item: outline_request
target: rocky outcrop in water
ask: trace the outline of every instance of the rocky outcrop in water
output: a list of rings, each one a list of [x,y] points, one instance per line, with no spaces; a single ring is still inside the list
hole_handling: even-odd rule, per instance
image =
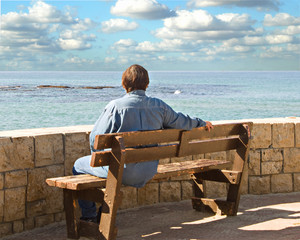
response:
[[[39,88],[70,88],[72,87],[66,86],[61,86],[47,85],[40,85],[36,87]]]
[[[52,85],[40,85],[36,87],[39,88],[60,88],[67,89],[71,88],[82,89],[97,89],[112,88],[116,88],[112,86],[91,86],[75,87],[66,86]]]
[[[22,87],[20,86],[0,86],[0,90],[10,91],[13,90],[17,90]]]

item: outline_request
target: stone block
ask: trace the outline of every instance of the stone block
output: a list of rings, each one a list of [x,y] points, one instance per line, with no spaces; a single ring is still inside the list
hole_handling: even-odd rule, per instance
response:
[[[295,145],[295,141],[294,143],[295,137],[295,127],[294,123],[275,123],[277,124],[273,124],[272,144],[274,148],[294,147]]]
[[[33,168],[34,166],[34,141],[33,137],[21,137],[17,138],[0,138],[0,172],[4,172],[21,169],[29,168]]]
[[[300,156],[300,148],[285,148],[284,151],[284,172],[287,173],[296,172],[300,172],[300,166],[299,162]]]
[[[122,202],[120,208],[120,209],[124,209],[133,208],[137,206],[137,189],[133,187],[127,186],[125,188],[125,186],[121,188],[122,194],[123,192],[123,197]]]
[[[159,162],[159,164],[166,164],[171,162],[171,159],[169,158],[163,158],[165,159],[160,159]]]
[[[281,149],[265,149],[263,150],[262,151],[262,161],[282,161],[283,159],[283,150]]]
[[[4,185],[4,174],[0,173],[0,189],[3,189]]]
[[[55,222],[59,222],[65,220],[65,213],[63,212],[59,212],[61,213],[56,213],[54,216],[54,218]]]
[[[63,135],[61,134],[51,134],[47,135],[43,135],[37,136],[35,138],[35,160],[36,166],[44,166],[62,163],[64,162],[63,143]]]
[[[139,188],[138,191],[138,205],[148,205],[155,204],[159,202],[159,183],[147,183],[143,188]]]
[[[33,217],[45,214],[48,206],[45,199],[41,199],[43,200],[38,200],[31,202],[27,202],[27,204],[26,208],[27,208],[26,214],[27,216],[25,217]]]
[[[4,221],[12,221],[21,219],[25,218],[25,202],[26,188],[24,187],[20,187],[18,188],[6,189],[5,192],[4,200],[4,204],[5,208],[4,209]]]
[[[72,169],[75,161],[79,158],[91,154],[90,150],[89,139],[89,135],[90,134],[82,132],[84,133],[66,133],[65,136],[65,175],[72,175]]]
[[[194,196],[193,183],[193,181],[182,181],[181,184],[181,191],[182,193],[181,200],[185,200],[189,199]]]
[[[48,213],[52,213],[61,212],[63,209],[63,194],[61,189],[48,186],[45,182],[46,178],[54,177],[63,176],[64,169],[63,165],[52,165],[54,166],[49,166],[35,169],[28,171],[28,176],[27,199],[28,202],[32,202],[42,200],[46,200],[47,207],[44,214]]]
[[[171,158],[171,163],[178,162],[182,162],[192,160],[192,155],[188,156],[182,157],[177,157]]]
[[[300,173],[295,173],[293,177],[294,181],[294,190],[295,192],[299,192],[300,190]]]
[[[223,159],[229,161],[233,163],[237,155],[236,150],[228,150],[230,151],[226,151],[226,159]]]
[[[160,202],[169,202],[180,201],[181,199],[181,186],[180,182],[161,182],[160,185]]]
[[[35,225],[33,216],[32,218],[25,218],[24,223],[24,229],[25,231],[34,229]]]
[[[281,161],[277,162],[273,162],[269,161],[271,162],[263,162],[261,163],[261,167],[262,175],[275,174],[281,173],[283,169],[283,162]]]
[[[1,223],[4,215],[4,190],[1,190],[0,193],[0,221]]]
[[[261,124],[255,123],[252,130],[251,135],[253,138],[250,145],[251,149],[265,148],[269,148],[269,145],[270,147],[272,141],[271,136],[271,125],[270,123],[264,124],[266,123],[259,123]]]
[[[270,193],[271,189],[270,184],[270,176],[249,176],[249,194],[254,194],[259,195],[266,194]]]
[[[5,236],[13,234],[12,233],[12,223],[0,223],[0,238],[1,238]]]
[[[226,152],[227,151],[221,151],[223,152],[208,153],[207,153],[203,156],[205,156],[205,159],[222,160],[226,160],[227,157]]]
[[[54,216],[53,214],[49,214],[47,215],[39,216],[35,218],[35,227],[37,228],[45,226],[54,222]]]
[[[272,193],[281,193],[292,192],[293,190],[293,185],[292,174],[279,174],[275,175],[272,175],[271,178],[271,189]]]
[[[206,191],[206,195],[208,198],[212,198],[221,197],[227,196],[227,185],[226,183],[210,181],[204,181]]]
[[[195,160],[200,159],[204,159],[204,154],[198,154],[196,155],[192,155],[192,159]]]
[[[295,145],[296,147],[300,147],[300,123],[296,123],[295,126]]]
[[[25,186],[27,185],[27,171],[25,170],[21,170],[17,171],[9,172],[5,173],[5,187],[7,188],[11,188]]]
[[[261,154],[260,150],[250,150],[249,153],[248,174],[251,175],[260,175],[261,166],[260,164],[261,158]]]
[[[14,221],[13,224],[13,233],[19,233],[23,231],[24,231],[24,224],[22,220],[17,220],[19,221]]]

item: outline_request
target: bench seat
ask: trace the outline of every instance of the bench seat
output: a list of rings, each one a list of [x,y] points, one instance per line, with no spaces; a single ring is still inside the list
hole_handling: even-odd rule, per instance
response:
[[[164,164],[158,166],[157,174],[153,178],[153,180],[164,179],[166,178],[179,176],[187,174],[192,174],[218,168],[219,169],[223,169],[230,166],[231,162],[224,160],[198,159],[200,160],[192,160],[183,162],[179,162]],[[82,175],[66,176],[62,177],[50,178],[46,180],[47,184],[50,186],[66,189],[75,190],[83,190],[93,188],[104,188],[106,184],[106,178],[101,178],[87,174],[80,174]]]

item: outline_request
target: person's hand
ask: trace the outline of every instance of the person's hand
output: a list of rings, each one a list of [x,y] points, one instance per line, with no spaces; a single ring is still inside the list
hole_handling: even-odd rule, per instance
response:
[[[206,130],[211,131],[209,130],[213,129],[213,126],[211,122],[207,121],[205,121],[206,123],[206,127],[205,125]]]

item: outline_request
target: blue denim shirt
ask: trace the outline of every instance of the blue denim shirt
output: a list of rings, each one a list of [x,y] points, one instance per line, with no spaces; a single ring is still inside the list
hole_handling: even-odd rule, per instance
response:
[[[143,90],[136,90],[128,93],[123,97],[112,101],[107,105],[97,121],[90,135],[90,142],[92,151],[94,151],[93,147],[95,136],[100,134],[131,131],[150,130],[154,130],[170,128],[189,130],[196,127],[206,126],[206,122],[198,118],[192,118],[179,112],[180,113],[175,112],[171,107],[161,100],[159,99],[146,96],[145,91]]]

